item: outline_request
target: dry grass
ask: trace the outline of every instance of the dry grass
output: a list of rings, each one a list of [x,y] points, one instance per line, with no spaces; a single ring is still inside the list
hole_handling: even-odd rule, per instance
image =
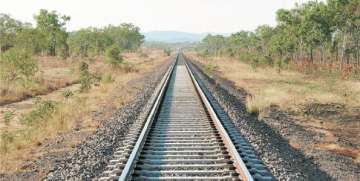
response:
[[[76,69],[77,63],[76,61],[71,59],[63,60],[53,57],[37,57],[39,65],[39,70],[34,77],[30,87],[24,87],[17,82],[12,82],[9,85],[0,83],[0,105],[2,105],[22,100],[31,97],[38,95],[46,94],[57,89],[68,86],[77,82],[77,74],[72,70]]]
[[[253,69],[250,65],[240,62],[233,58],[225,57],[203,58],[199,57],[194,54],[190,54],[190,57],[192,57],[209,67],[216,67],[216,70],[225,78],[234,82],[236,86],[242,87],[249,91],[253,96],[249,99],[249,106],[256,106],[261,112],[272,104],[278,105],[285,109],[289,108],[293,108],[298,105],[311,102],[332,103],[336,103],[345,104],[354,107],[360,106],[360,82],[330,78],[317,78],[291,71],[282,71],[279,74],[276,69],[270,68],[261,68]]]
[[[187,56],[203,64],[206,72],[215,73],[226,79],[233,81],[235,86],[243,88],[251,94],[246,100],[247,112],[257,115],[261,118],[268,116],[270,105],[277,105],[282,110],[289,112],[299,120],[295,123],[309,130],[314,131],[325,135],[325,139],[320,140],[321,146],[313,145],[315,148],[329,151],[338,154],[348,156],[359,162],[360,158],[360,112],[360,81],[345,80],[331,76],[327,77],[321,76],[306,75],[298,72],[284,70],[279,73],[275,68],[257,68],[229,57],[201,57],[194,53],[188,53]],[[353,144],[353,146],[346,146],[338,140],[347,140]],[[298,140],[289,140],[295,147],[299,147]],[[334,111],[329,113],[328,111]]]
[[[353,158],[355,162],[360,163],[360,151],[358,150],[351,149],[342,147],[336,144],[320,144],[315,146],[317,147],[317,148],[330,151],[335,153],[341,155]]]
[[[47,95],[42,97],[43,101],[50,100],[57,102],[55,111],[48,115],[36,126],[28,126],[18,122],[22,116],[17,116],[18,119],[11,120],[16,123],[5,125],[3,117],[0,118],[0,130],[3,135],[7,135],[11,139],[0,139],[0,145],[2,146],[0,162],[0,173],[13,173],[23,170],[22,163],[27,160],[32,160],[36,159],[36,154],[35,150],[41,146],[45,142],[54,138],[60,134],[66,134],[74,129],[83,130],[90,132],[95,131],[101,122],[95,120],[99,119],[103,120],[111,116],[115,110],[121,107],[132,99],[133,96],[140,85],[129,82],[145,75],[168,59],[157,51],[147,52],[148,57],[144,58],[135,53],[125,54],[125,60],[135,67],[129,71],[121,69],[117,70],[110,68],[99,59],[89,63],[91,72],[101,75],[111,75],[111,81],[102,80],[85,93],[79,93],[76,86],[70,90],[75,94],[65,99],[62,93],[54,92],[54,96]],[[25,109],[28,111],[22,111],[14,114],[23,114],[23,116],[28,116],[30,112],[38,109],[36,105],[32,104],[33,105]],[[101,109],[101,118],[93,114]],[[17,102],[14,105],[16,111]],[[7,148],[4,151],[4,143]],[[71,148],[74,145],[67,145]]]

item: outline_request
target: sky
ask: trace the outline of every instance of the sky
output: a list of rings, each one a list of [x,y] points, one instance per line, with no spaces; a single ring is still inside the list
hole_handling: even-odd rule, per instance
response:
[[[101,27],[110,24],[117,25],[121,23],[132,23],[140,27],[142,32],[155,31],[178,31],[198,33],[208,32],[225,33],[235,32],[241,30],[253,30],[259,25],[265,24],[276,25],[275,12],[281,8],[291,8],[295,6],[295,3],[302,3],[309,0],[0,0],[0,13],[10,14],[14,18],[34,24],[33,15],[37,13],[40,9],[56,10],[57,12],[71,16],[71,20],[67,26],[68,30],[75,30],[91,26],[96,27]]]

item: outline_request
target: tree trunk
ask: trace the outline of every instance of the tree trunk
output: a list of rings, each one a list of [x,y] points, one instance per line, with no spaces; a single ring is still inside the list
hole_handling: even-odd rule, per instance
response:
[[[303,47],[303,43],[301,38],[300,47],[300,53],[299,58],[302,62],[304,60],[304,56]]]
[[[310,51],[310,62],[313,63],[313,48],[311,46]]]
[[[324,62],[324,47],[322,44],[320,50],[321,55],[319,56],[321,56],[320,59],[321,64],[325,63]]]
[[[341,53],[341,64],[343,65],[345,62],[347,58],[346,57],[347,51],[346,53],[347,47],[347,35],[345,32],[342,44]],[[342,65],[341,68],[342,70]]]
[[[53,31],[51,34],[51,40],[49,53],[51,56],[55,56],[56,54],[56,35]]]

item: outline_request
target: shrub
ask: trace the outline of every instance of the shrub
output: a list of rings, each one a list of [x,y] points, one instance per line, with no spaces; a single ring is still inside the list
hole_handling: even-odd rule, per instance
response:
[[[89,69],[89,65],[85,62],[81,62],[79,67],[80,77],[80,92],[86,92],[91,89],[92,84],[96,83],[100,81],[101,81],[101,75],[94,73],[95,74],[90,73]],[[97,84],[96,84],[94,85],[99,85]]]
[[[71,90],[66,89],[62,94],[64,97],[65,98],[67,99],[68,98],[72,97],[74,94]]]
[[[3,116],[4,121],[5,125],[9,125],[9,124],[13,118],[14,116],[14,111],[6,111]]]
[[[278,59],[275,63],[276,68],[279,74],[280,72],[281,74],[281,69],[287,68],[288,67],[290,62],[290,58],[288,57],[286,57],[282,59]]]
[[[211,63],[207,63],[204,68],[204,72],[207,74],[208,74],[215,70],[216,68],[216,66],[215,65]]]
[[[30,53],[24,50],[16,49],[12,48],[4,53],[0,54],[0,75],[1,80],[8,84],[14,81],[21,81],[22,85],[26,87],[26,83],[38,70],[38,61],[32,57]]]
[[[104,83],[111,83],[115,81],[114,77],[109,73],[110,74],[106,74],[101,77],[101,81]]]
[[[253,60],[254,54],[247,52],[244,52],[240,53],[238,58],[239,58],[240,61],[247,62],[247,63]]]
[[[3,153],[7,153],[10,149],[10,145],[14,140],[14,135],[10,132],[8,130],[4,130],[1,132],[0,139],[0,152]]]
[[[130,63],[125,61],[121,66],[121,70],[125,72],[126,73],[133,72],[137,72],[138,70],[134,65]]]
[[[206,50],[201,51],[199,55],[202,57],[207,57],[211,54],[210,53],[208,49],[204,49]]]
[[[45,121],[49,120],[49,117],[56,111],[57,107],[57,106],[56,102],[47,100],[48,101],[41,101],[38,103],[37,104],[36,108],[29,113],[24,115],[20,118],[20,121],[21,123],[31,127],[36,127],[42,125],[43,123],[47,123]]]
[[[105,63],[109,64],[114,67],[115,67],[121,64],[123,60],[122,56],[121,55],[121,51],[120,47],[116,45],[113,45],[106,49],[105,54]]]
[[[273,61],[271,57],[272,56],[264,55],[266,56],[261,56],[260,60],[261,64],[266,64],[264,65],[272,66],[273,65]]]
[[[80,92],[84,92],[88,91],[91,87],[92,77],[89,71],[89,67],[87,63],[83,62],[81,62],[80,65],[79,69],[80,71]]]
[[[164,51],[165,55],[170,56],[171,54],[171,50],[169,49],[164,49]]]
[[[258,58],[259,57],[254,57],[251,62],[251,65],[252,69],[257,70],[255,69],[259,66],[260,62]]]

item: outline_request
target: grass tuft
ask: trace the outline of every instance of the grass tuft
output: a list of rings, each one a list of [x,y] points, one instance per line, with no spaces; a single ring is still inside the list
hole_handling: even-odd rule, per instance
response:
[[[249,96],[248,98],[247,96],[246,103],[246,108],[247,112],[251,114],[252,115],[257,116],[255,117],[259,116],[261,110],[259,109],[261,109],[259,103],[254,97]]]

